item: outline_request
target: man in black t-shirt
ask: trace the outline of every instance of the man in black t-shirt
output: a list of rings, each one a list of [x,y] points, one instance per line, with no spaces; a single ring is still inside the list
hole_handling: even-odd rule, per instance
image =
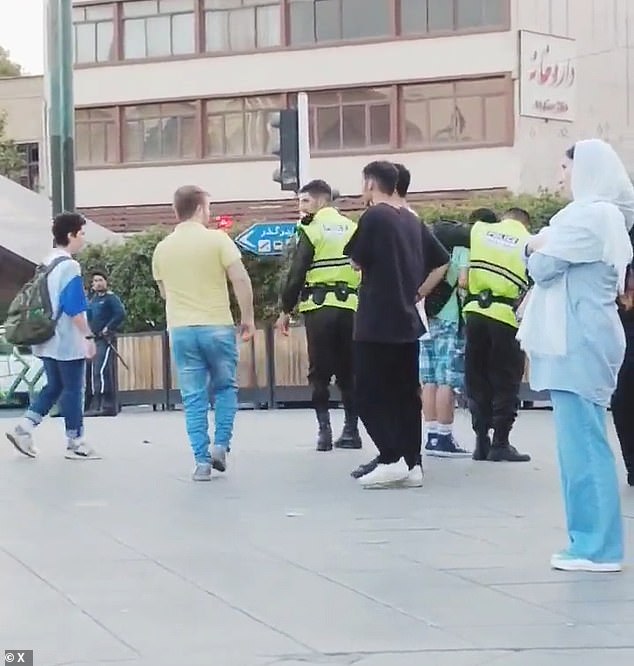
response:
[[[423,294],[420,290],[430,271],[448,263],[450,257],[416,215],[402,206],[394,195],[399,172],[391,162],[372,162],[363,170],[365,202],[371,206],[362,216],[355,234],[344,251],[363,274],[354,331],[355,353],[355,393],[359,414],[366,429],[379,450],[378,465],[359,480],[362,485],[369,488],[399,485],[418,486],[422,485],[422,469],[420,457],[422,424],[419,376],[419,339],[425,331],[416,306]]]

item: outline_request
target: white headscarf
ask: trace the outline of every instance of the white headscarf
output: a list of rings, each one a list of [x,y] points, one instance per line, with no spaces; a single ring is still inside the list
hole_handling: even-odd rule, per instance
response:
[[[618,275],[618,290],[623,293],[627,267],[632,260],[632,246],[628,233],[634,222],[634,189],[623,164],[613,148],[607,143],[597,139],[578,142],[575,146],[571,180],[573,202],[553,217],[548,228],[544,230],[545,244],[539,249],[540,253],[575,264],[603,262],[615,268]],[[518,335],[524,351],[550,355],[566,355],[566,307],[567,275],[565,274],[546,287],[534,286]]]

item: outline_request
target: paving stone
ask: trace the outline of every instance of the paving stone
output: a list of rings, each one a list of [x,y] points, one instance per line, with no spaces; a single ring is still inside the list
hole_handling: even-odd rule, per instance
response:
[[[394,666],[417,663],[439,666],[551,666],[631,663],[634,647],[633,570],[614,576],[555,573],[548,568],[550,553],[565,543],[550,412],[522,413],[515,432],[515,445],[534,454],[530,465],[492,465],[463,461],[426,460],[424,489],[364,492],[348,472],[374,455],[369,444],[361,451],[313,452],[314,416],[307,411],[240,412],[228,474],[207,484],[194,484],[182,414],[130,410],[116,418],[88,421],[88,436],[106,458],[98,462],[75,463],[63,460],[64,445],[59,420],[46,421],[36,434],[42,454],[38,461],[19,458],[7,443],[0,448],[0,646],[35,650],[37,666],[120,664],[126,666],[209,666],[285,666],[315,664]],[[623,503],[627,523],[634,524],[634,493],[624,488]],[[459,414],[456,432],[461,441],[471,441],[467,417]],[[632,552],[634,530],[629,529],[628,552]],[[335,428],[341,426],[342,413],[334,414]],[[0,426],[12,424],[0,411]]]

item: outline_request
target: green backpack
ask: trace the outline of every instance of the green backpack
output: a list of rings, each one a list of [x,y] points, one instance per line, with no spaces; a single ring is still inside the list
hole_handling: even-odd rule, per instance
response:
[[[5,323],[5,340],[15,346],[30,346],[44,343],[54,336],[57,322],[61,313],[55,318],[48,287],[48,278],[51,272],[61,263],[71,258],[66,256],[62,256],[55,259],[48,265],[41,265],[37,267],[33,278],[23,286],[10,305]]]

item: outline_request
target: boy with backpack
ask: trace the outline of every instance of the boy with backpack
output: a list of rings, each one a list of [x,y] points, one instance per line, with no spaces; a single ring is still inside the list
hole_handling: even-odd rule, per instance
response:
[[[80,264],[72,257],[83,248],[85,219],[77,213],[63,213],[55,217],[52,230],[55,248],[36,271],[34,278],[24,286],[11,304],[5,325],[7,341],[18,346],[32,346],[33,354],[42,360],[47,383],[31,404],[15,428],[6,435],[15,448],[25,456],[35,458],[39,454],[33,443],[32,433],[59,400],[65,423],[67,446],[65,458],[75,460],[95,460],[101,458],[83,439],[83,393],[85,361],[95,356],[95,341],[87,321],[87,302],[82,280]]]
[[[471,453],[460,447],[453,435],[455,392],[463,388],[464,339],[461,300],[459,290],[467,285],[469,261],[469,226],[447,220],[439,220],[431,227],[435,236],[450,254],[450,264],[444,279],[425,299],[425,311],[428,321],[428,333],[420,340],[420,376],[423,387],[423,409],[426,432],[425,452],[429,456],[452,458],[470,457]]]

